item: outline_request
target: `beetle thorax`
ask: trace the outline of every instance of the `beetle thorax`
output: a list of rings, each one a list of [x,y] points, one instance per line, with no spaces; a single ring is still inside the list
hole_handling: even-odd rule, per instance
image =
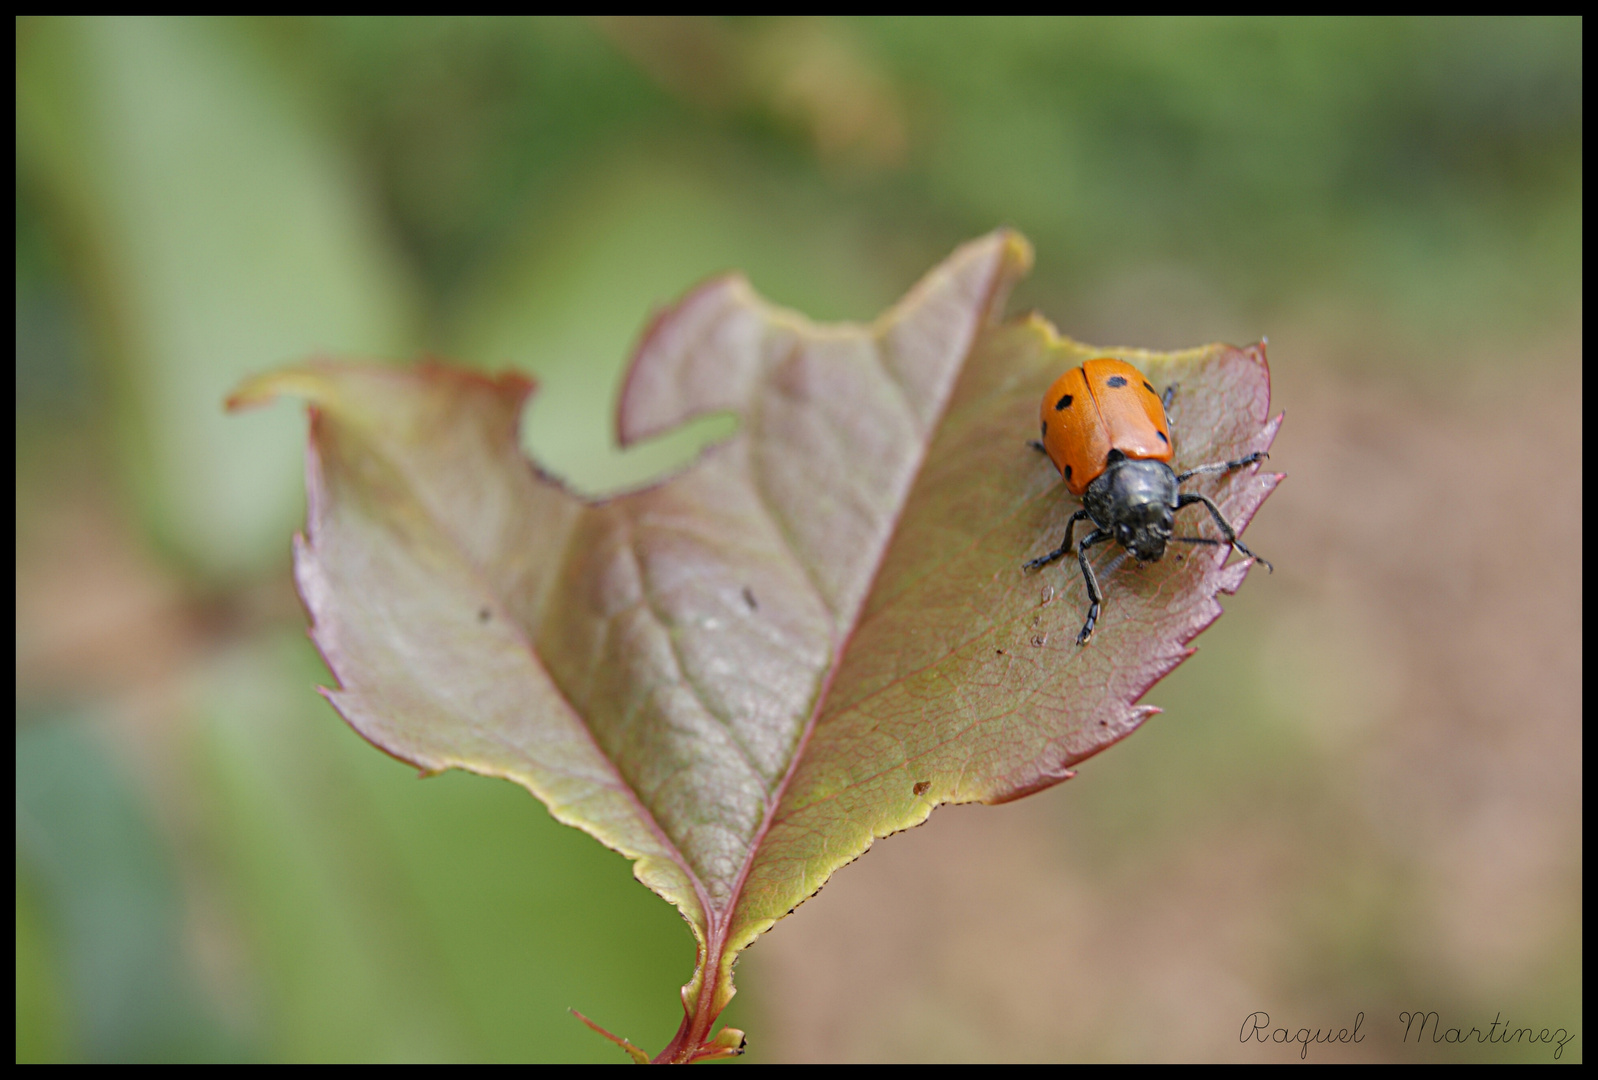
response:
[[[1172,534],[1172,524],[1178,494],[1175,474],[1165,462],[1128,458],[1113,450],[1105,471],[1090,484],[1083,497],[1084,507],[1099,527],[1107,532],[1139,561],[1160,561]]]

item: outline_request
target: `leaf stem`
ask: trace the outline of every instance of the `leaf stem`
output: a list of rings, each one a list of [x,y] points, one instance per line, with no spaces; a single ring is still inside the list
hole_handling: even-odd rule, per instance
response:
[[[654,1059],[654,1063],[683,1063],[738,1056],[745,1051],[744,1031],[725,1026],[712,1037],[707,1038],[722,1009],[716,1006],[717,977],[721,955],[726,946],[726,924],[723,918],[712,915],[709,939],[697,973],[698,991],[695,999],[690,1003],[687,986],[683,988],[684,1018],[672,1040]]]

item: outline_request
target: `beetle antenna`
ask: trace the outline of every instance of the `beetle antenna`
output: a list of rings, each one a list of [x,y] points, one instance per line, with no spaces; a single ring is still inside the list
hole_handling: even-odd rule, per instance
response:
[[[1100,576],[1107,578],[1121,565],[1130,554],[1124,547],[1120,552],[1113,557],[1099,572]]]

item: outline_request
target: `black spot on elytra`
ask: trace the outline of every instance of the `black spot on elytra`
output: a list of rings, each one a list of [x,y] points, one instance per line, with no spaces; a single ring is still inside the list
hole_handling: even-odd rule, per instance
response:
[[[1127,385],[1127,381],[1123,376],[1117,375],[1113,375],[1106,380],[1106,384],[1110,387],[1115,388],[1123,387]]]
[[[1166,435],[1162,432],[1156,432],[1161,441],[1167,445],[1169,445],[1169,440]]]
[[[1143,381],[1143,386],[1152,394],[1158,395],[1154,388],[1147,381]]]
[[[1071,395],[1067,394],[1062,396],[1057,402],[1055,406],[1056,411],[1062,411],[1071,405],[1073,399]]]
[[[1072,475],[1072,469],[1070,465],[1066,464],[1063,470],[1063,475],[1066,480],[1070,482]]]

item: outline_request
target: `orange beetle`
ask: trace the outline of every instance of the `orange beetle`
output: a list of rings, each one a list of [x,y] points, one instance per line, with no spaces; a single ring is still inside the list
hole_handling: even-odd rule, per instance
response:
[[[1065,373],[1050,386],[1040,405],[1041,439],[1030,444],[1047,455],[1060,472],[1068,490],[1082,498],[1083,506],[1070,517],[1061,545],[1048,554],[1022,564],[1025,569],[1039,568],[1066,555],[1072,547],[1075,525],[1086,518],[1095,528],[1075,546],[1091,604],[1077,643],[1082,646],[1091,638],[1104,599],[1086,552],[1094,544],[1114,539],[1141,562],[1159,561],[1172,538],[1173,512],[1197,502],[1206,506],[1225,538],[1175,537],[1176,542],[1227,546],[1272,568],[1243,544],[1213,501],[1200,493],[1181,493],[1177,486],[1196,474],[1229,472],[1269,457],[1263,450],[1236,460],[1199,466],[1177,475],[1169,466],[1174,454],[1167,411],[1176,387],[1168,388],[1163,398],[1135,367],[1118,359],[1099,357]]]
[[[1072,494],[1083,496],[1091,482],[1104,472],[1112,449],[1130,458],[1171,462],[1173,451],[1164,401],[1142,374],[1125,361],[1104,358],[1091,360],[1059,377],[1046,393],[1040,407],[1042,445]]]

